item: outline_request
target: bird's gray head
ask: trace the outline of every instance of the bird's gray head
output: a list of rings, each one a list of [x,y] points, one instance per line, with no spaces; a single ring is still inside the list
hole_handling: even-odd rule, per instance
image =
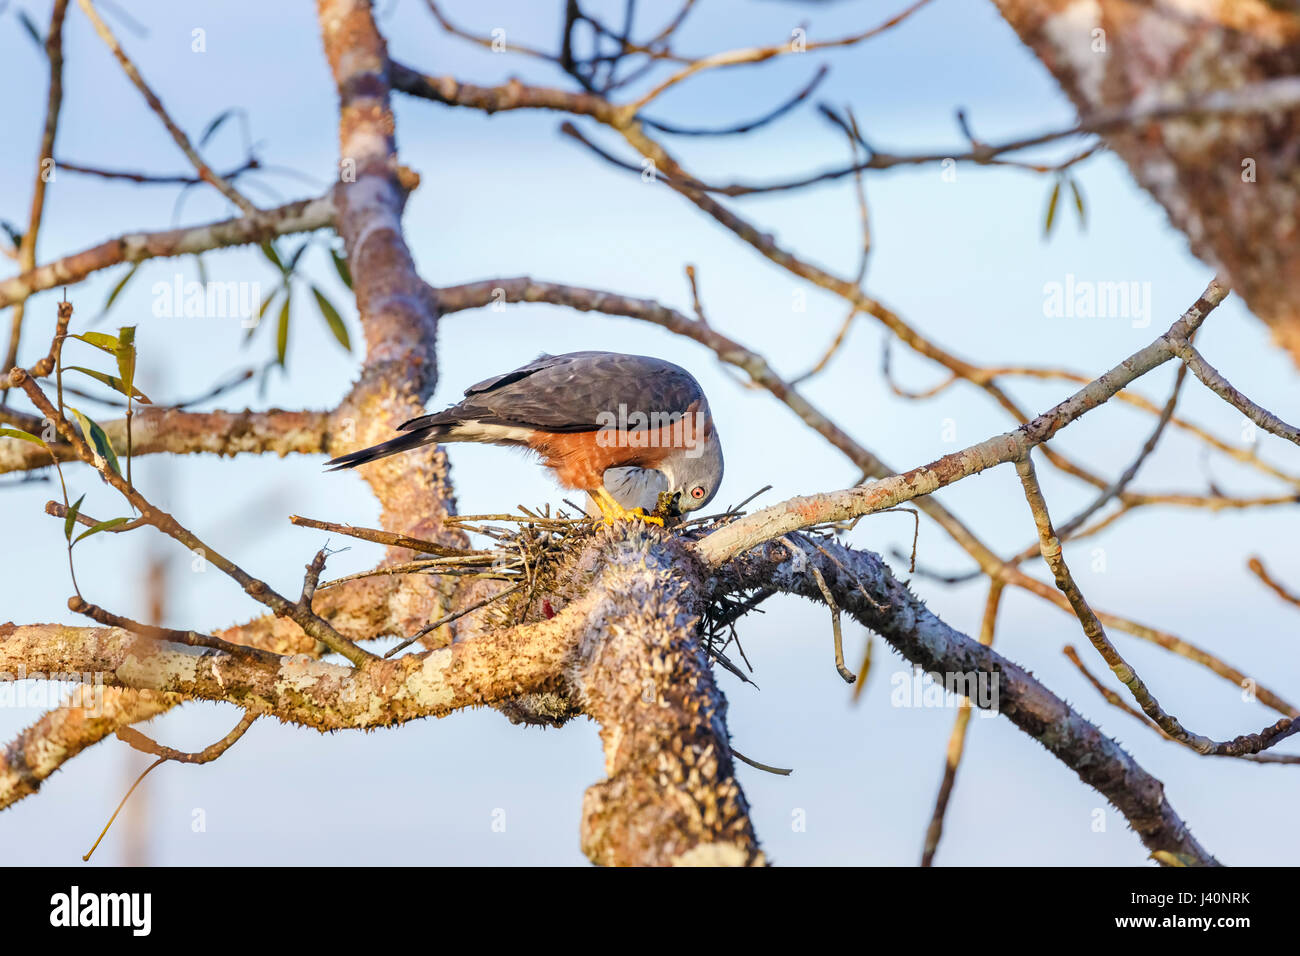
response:
[[[697,446],[674,450],[655,468],[629,467],[613,467],[604,472],[604,487],[622,506],[629,509],[640,508],[651,513],[657,508],[660,494],[668,493],[669,510],[679,515],[691,512],[705,506],[713,499],[722,480],[724,467],[721,445],[712,429]]]
[[[685,514],[706,506],[715,496],[723,478],[724,464],[720,443],[715,432],[711,428],[699,446],[675,451],[664,460],[660,467],[667,480],[667,490],[670,495],[669,508],[679,514]]]

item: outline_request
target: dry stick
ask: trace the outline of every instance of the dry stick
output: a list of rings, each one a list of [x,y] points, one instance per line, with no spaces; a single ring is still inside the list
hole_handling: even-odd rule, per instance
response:
[[[243,569],[208,546],[166,512],[155,507],[137,491],[129,487],[98,453],[92,451],[78,433],[49,401],[36,383],[23,369],[12,369],[9,376],[11,384],[23,388],[29,398],[45,416],[49,418],[82,460],[96,468],[104,480],[125,497],[155,527],[193,552],[202,552],[206,559],[236,581],[250,597],[269,608],[278,616],[290,618],[306,632],[358,667],[375,657],[340,634],[328,623],[313,613],[310,608],[288,600],[262,581],[247,574]]]
[[[206,181],[198,176],[174,175],[141,173],[121,170],[112,170],[75,164],[60,160],[56,162],[60,171],[70,172],[112,180],[123,180],[138,184],[163,185],[198,185]],[[224,174],[223,179],[232,180],[246,172],[261,169],[261,163],[255,157],[247,160],[238,167]]]
[[[836,669],[845,682],[851,685],[856,683],[857,677],[845,666],[843,650],[841,621],[840,610],[834,599],[833,595],[827,586],[824,577],[819,569],[814,565],[809,566],[831,612],[832,618],[832,626]],[[791,546],[793,551],[799,550]]]
[[[812,94],[829,72],[829,68],[823,64],[816,72],[810,82],[782,104],[757,119],[719,128],[688,128],[670,124],[644,116],[638,117],[641,122],[669,135],[686,136],[723,136],[744,134],[761,128],[775,121],[797,106]]]
[[[1012,165],[1037,171],[1048,171],[1056,167],[997,160],[997,156],[1076,136],[1096,134],[1122,128],[1134,128],[1159,120],[1198,116],[1259,114],[1292,109],[1300,102],[1300,78],[1287,76],[1229,89],[1216,90],[1179,101],[1148,106],[1144,104],[1130,104],[1118,109],[1097,111],[1073,127],[1030,136],[995,145],[977,144],[967,153],[952,151],[899,155],[869,149],[869,158],[862,163],[774,183],[758,184],[738,182],[722,185],[703,182],[680,170],[657,178],[673,186],[735,198],[767,193],[791,191],[838,180],[864,170],[878,171],[902,166],[949,162],[970,162],[981,165]],[[1086,158],[1100,147],[1094,144],[1059,166],[1064,168]]]
[[[220,740],[197,753],[184,752],[163,746],[131,727],[126,725],[115,732],[117,737],[138,751],[172,761],[193,764],[202,764],[215,760],[239,740],[260,715],[247,710],[236,726]]]
[[[1230,741],[1218,742],[1186,730],[1176,718],[1166,712],[1150,693],[1145,684],[1109,641],[1101,622],[1086,601],[1074,580],[1062,553],[1060,543],[1052,527],[1050,516],[1028,450],[1015,464],[1039,533],[1043,558],[1052,572],[1058,588],[1068,599],[1086,635],[1121,683],[1126,686],[1141,709],[1172,738],[1204,755],[1236,756],[1260,752],[1300,730],[1300,717],[1285,717],[1257,734],[1242,735]]]
[[[746,764],[757,769],[776,775],[787,776],[793,772],[792,768],[780,768],[768,765],[755,761],[736,750],[732,747],[731,752],[732,755]]]
[[[1287,590],[1270,576],[1258,556],[1253,556],[1249,559],[1248,568],[1265,584],[1282,598],[1293,605],[1300,606],[1300,598]]]
[[[464,556],[491,553],[468,549],[460,549],[414,538],[407,535],[376,529],[372,529],[306,518],[292,514],[288,520],[295,525],[328,531],[389,546],[406,548],[414,551],[442,556]]]
[[[105,626],[121,628],[157,640],[211,648],[266,663],[277,663],[282,659],[280,655],[263,649],[226,641],[220,638],[191,631],[185,631],[145,624],[111,612],[75,596],[67,600],[70,611],[84,615]]]
[[[1186,365],[1180,365],[1176,374],[1174,387],[1161,413],[1156,426],[1136,457],[1120,476],[1088,505],[1058,529],[1057,534],[1061,541],[1073,540],[1084,535],[1074,535],[1090,517],[1115,498],[1121,495],[1136,476],[1142,465],[1156,447],[1166,427],[1171,420],[1187,371]],[[1010,559],[1008,563],[1018,565],[1039,553],[1039,545],[1036,543],[1028,546]],[[1092,534],[1101,528],[1094,528]]]
[[[128,725],[117,728],[116,735],[133,748],[142,752],[155,755],[159,758],[140,774],[117,807],[92,847],[83,857],[83,861],[88,861],[104,838],[128,800],[145,777],[157,767],[169,761],[197,764],[207,763],[219,757],[239,740],[257,718],[251,711],[246,711],[240,722],[224,737],[199,753],[188,753],[161,746]]]
[[[420,640],[425,635],[470,613],[516,592],[525,587],[527,582],[520,582],[490,597],[457,611],[447,615],[423,627],[412,636],[394,647],[383,655],[386,660]]]
[[[326,590],[351,581],[375,577],[410,574],[454,573],[460,571],[479,573],[485,568],[497,569],[503,576],[507,569],[518,567],[522,561],[500,562],[495,552],[479,552],[465,557],[432,558],[381,566],[328,581],[319,586],[321,590]]]
[[[956,775],[963,756],[972,707],[968,697],[962,698],[950,735],[946,755],[944,773],[930,822],[927,828],[921,861],[921,867],[931,867],[941,838],[946,811],[955,785]],[[982,621],[979,642],[983,646],[992,647],[996,628],[996,620],[1005,584],[995,579],[990,586]]]
[[[876,36],[894,27],[926,4],[930,0],[917,0],[907,8],[880,24],[859,33],[831,40],[807,42],[798,48],[790,41],[778,45],[729,51],[700,58],[658,84],[639,99],[628,105],[628,109],[635,113],[673,86],[702,71],[715,68],[760,63],[785,54],[811,52],[818,50],[851,46]]]
[[[143,518],[138,517],[119,525],[103,529],[109,533],[123,533],[148,524]],[[48,514],[60,518],[66,518],[69,509],[60,502],[51,500],[46,503],[44,511]],[[78,510],[74,522],[92,527],[100,522],[96,519]]]
[[[1182,742],[1170,737],[1162,728],[1143,713],[1129,704],[1118,694],[1107,687],[1085,666],[1072,645],[1066,645],[1063,649],[1063,653],[1075,666],[1106,702],[1126,713],[1163,738],[1172,742],[1181,744]],[[1261,753],[1241,755],[1238,759],[1261,764],[1300,764],[1300,755]]]
[[[1103,684],[1083,663],[1073,645],[1063,646],[1063,654],[1067,657],[1108,703],[1124,711],[1167,740],[1178,742],[1153,720],[1140,710],[1133,707],[1118,694]]]
[[[1200,426],[1174,415],[1170,421],[1173,427],[1187,432],[1217,451],[1241,463],[1294,486],[1300,486],[1300,476],[1290,474],[1259,458],[1256,445],[1246,448],[1236,447]],[[1064,380],[1086,385],[1092,378],[1083,374],[1064,369],[1008,366],[986,368],[986,373],[993,377],[1021,376],[1049,380]],[[1144,396],[1123,389],[1115,396],[1118,400],[1151,414],[1159,414],[1159,410],[1155,404]]]
[[[552,62],[558,62],[558,58],[554,55],[538,49],[511,43],[499,43],[494,37],[483,37],[477,36],[453,24],[442,12],[434,0],[425,0],[429,10],[444,31],[496,52],[500,51],[523,54]]]
[[[1283,421],[1271,412],[1253,402],[1229,383],[1226,378],[1204,359],[1188,340],[1170,336],[1169,344],[1176,354],[1206,386],[1239,410],[1262,429],[1300,446],[1300,429]]]
[[[867,203],[863,176],[860,171],[854,174],[854,184],[862,236],[862,246],[858,269],[852,281],[859,287],[864,282],[869,261],[872,243],[869,209]],[[822,372],[846,341],[850,329],[860,310],[853,302],[844,318],[839,329],[819,360],[807,371],[790,379],[790,386],[796,385]],[[850,109],[846,111],[849,118],[847,124],[835,117],[848,138],[851,158],[856,165],[858,152],[857,148],[859,136],[855,117]]]
[[[215,187],[242,211],[247,215],[256,217],[260,211],[224,178],[211,169],[191,144],[188,138],[170,117],[159,98],[147,84],[134,64],[127,56],[111,30],[99,16],[90,0],[78,0],[80,7],[91,22],[97,34],[109,48],[125,73],[166,128],[177,145],[194,167],[201,178]]]
[[[37,240],[42,222],[46,187],[53,178],[49,165],[52,161],[62,99],[63,46],[62,35],[68,0],[55,0],[45,46],[49,69],[49,83],[45,121],[42,134],[34,187],[27,228],[19,244],[17,255],[19,270],[25,272],[35,268]],[[17,365],[25,307],[25,301],[19,301],[15,305],[11,320],[10,339],[2,371]],[[7,390],[0,392],[0,403],[7,401]]]
[[[901,398],[918,401],[934,397],[943,392],[957,382],[964,379],[955,372],[949,372],[947,377],[934,386],[920,390],[906,390],[896,382],[891,372],[892,360],[892,333],[886,329],[881,352],[881,374],[882,378],[893,394]]]

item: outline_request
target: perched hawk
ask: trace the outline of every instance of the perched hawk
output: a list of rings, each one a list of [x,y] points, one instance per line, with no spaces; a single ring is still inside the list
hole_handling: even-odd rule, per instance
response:
[[[681,367],[652,357],[597,351],[586,351],[542,357],[511,372],[490,378],[467,389],[463,401],[441,412],[418,417],[401,425],[402,436],[334,459],[326,464],[336,469],[352,467],[430,443],[471,442],[522,447],[535,451],[563,487],[585,491],[608,520],[655,510],[661,493],[667,493],[668,510],[679,515],[703,507],[714,497],[723,476],[723,457],[706,398],[696,380]]]

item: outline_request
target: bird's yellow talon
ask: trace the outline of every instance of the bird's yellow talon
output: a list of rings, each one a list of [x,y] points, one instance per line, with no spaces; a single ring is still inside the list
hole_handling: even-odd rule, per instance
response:
[[[664,527],[664,519],[648,514],[640,507],[631,510],[623,508],[605,489],[601,488],[590,493],[602,513],[602,525],[613,526],[617,521],[638,520]]]

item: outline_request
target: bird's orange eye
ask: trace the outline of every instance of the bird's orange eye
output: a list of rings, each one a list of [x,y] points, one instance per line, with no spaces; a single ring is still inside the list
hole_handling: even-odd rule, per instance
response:
[[[696,486],[691,491],[692,497],[698,500],[704,498],[707,490],[702,486]]]

